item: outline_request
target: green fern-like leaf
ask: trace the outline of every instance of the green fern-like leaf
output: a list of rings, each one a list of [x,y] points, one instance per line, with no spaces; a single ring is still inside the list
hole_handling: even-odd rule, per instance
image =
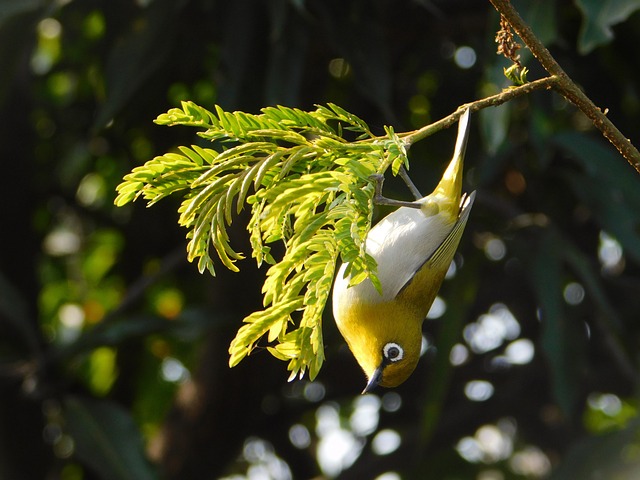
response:
[[[116,205],[124,205],[142,196],[150,205],[171,194],[182,194],[179,223],[188,230],[188,260],[197,262],[199,271],[215,274],[214,258],[232,271],[238,270],[237,261],[245,257],[232,247],[227,228],[245,206],[251,206],[251,217],[247,225],[253,257],[258,264],[269,263],[263,290],[264,309],[246,317],[229,349],[231,367],[241,361],[266,337],[267,348],[277,358],[286,361],[292,378],[308,373],[313,380],[323,364],[322,315],[329,298],[338,260],[350,262],[349,269],[354,284],[369,277],[379,289],[375,261],[365,252],[365,238],[371,227],[373,187],[369,177],[390,167],[395,174],[407,162],[406,149],[402,140],[388,127],[386,137],[374,137],[364,121],[332,103],[309,112],[280,106],[264,108],[258,115],[241,112],[228,112],[216,106],[214,113],[187,101],[181,105],[159,116],[155,122],[162,125],[196,127],[200,137],[211,142],[213,148],[182,146],[173,152],[154,158],[125,176],[117,191]],[[275,242],[284,244],[284,254],[278,260],[272,256],[270,245]],[[347,141],[344,131],[355,138]]]

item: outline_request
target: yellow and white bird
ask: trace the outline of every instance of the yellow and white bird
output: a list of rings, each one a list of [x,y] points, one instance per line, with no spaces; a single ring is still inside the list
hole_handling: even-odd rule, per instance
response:
[[[413,202],[398,202],[381,197],[382,178],[378,178],[375,201],[379,203],[404,205],[384,218],[370,230],[366,242],[366,251],[377,261],[377,274],[382,288],[380,294],[369,279],[349,288],[349,277],[345,277],[346,263],[338,272],[333,291],[333,314],[338,327],[353,354],[367,376],[368,382],[363,393],[371,391],[375,386],[394,387],[404,382],[415,369],[419,359],[422,341],[422,324],[441,285],[453,258],[469,216],[476,192],[462,196],[462,170],[469,129],[469,111],[465,110],[460,118],[454,155],[438,185],[432,193]]]

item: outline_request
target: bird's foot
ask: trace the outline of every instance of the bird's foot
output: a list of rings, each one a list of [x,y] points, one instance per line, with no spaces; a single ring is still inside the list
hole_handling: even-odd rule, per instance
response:
[[[391,206],[417,208],[421,208],[421,204],[417,202],[410,202],[398,200],[390,199],[382,195],[382,188],[384,181],[384,176],[381,174],[374,174],[369,177],[374,184],[375,188],[373,200],[375,205],[386,205]]]

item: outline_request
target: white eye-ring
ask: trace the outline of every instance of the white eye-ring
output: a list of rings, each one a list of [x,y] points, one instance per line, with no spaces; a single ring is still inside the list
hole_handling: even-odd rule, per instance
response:
[[[385,359],[390,362],[393,363],[397,362],[403,359],[404,352],[401,346],[393,342],[388,342],[383,348],[383,354]]]

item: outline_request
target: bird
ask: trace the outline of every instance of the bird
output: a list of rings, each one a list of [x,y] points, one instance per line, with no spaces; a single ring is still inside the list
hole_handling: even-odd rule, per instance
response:
[[[365,241],[365,250],[377,262],[377,276],[381,289],[377,289],[369,278],[355,285],[350,285],[350,276],[345,274],[348,263],[342,264],[335,278],[332,299],[333,315],[339,331],[367,377],[367,384],[362,393],[368,393],[378,386],[391,388],[400,385],[413,373],[419,360],[422,343],[422,324],[438,292],[452,261],[468,219],[475,197],[475,191],[469,194],[462,194],[463,162],[469,133],[470,113],[466,108],[460,116],[454,154],[440,181],[432,193],[423,198],[404,170],[401,175],[416,198],[412,203],[385,198],[382,194],[383,175],[374,175],[375,190],[373,200],[375,204],[398,205],[399,208],[382,219],[369,232]]]

